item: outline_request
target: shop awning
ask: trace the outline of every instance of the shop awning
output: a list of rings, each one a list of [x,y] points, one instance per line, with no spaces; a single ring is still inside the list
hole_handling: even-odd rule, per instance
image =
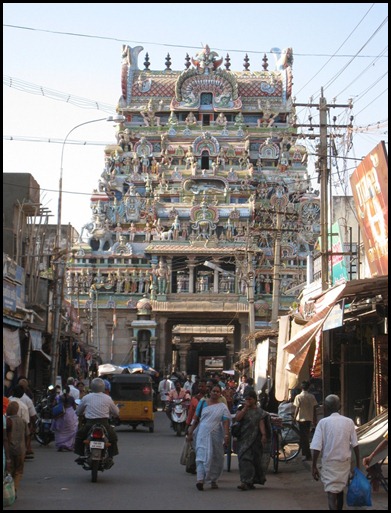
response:
[[[288,371],[298,375],[303,365],[311,344],[317,334],[322,328],[325,321],[328,315],[334,306],[339,300],[345,298],[348,302],[359,301],[366,298],[372,298],[378,295],[382,296],[384,301],[388,303],[388,276],[382,276],[378,277],[370,278],[359,280],[353,280],[339,284],[332,288],[314,297],[315,307],[316,314],[312,317],[300,332],[299,332],[285,344],[283,349],[291,355],[286,368]]]
[[[327,291],[315,301],[315,311],[317,312],[308,322],[301,331],[300,331],[291,339],[286,343],[283,349],[290,354],[286,370],[298,375],[303,365],[310,348],[311,343],[323,325],[328,315],[335,304],[342,296],[347,283],[343,283]]]

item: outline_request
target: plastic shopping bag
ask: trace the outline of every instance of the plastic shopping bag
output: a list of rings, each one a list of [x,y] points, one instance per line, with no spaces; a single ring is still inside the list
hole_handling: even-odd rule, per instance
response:
[[[14,482],[12,477],[10,474],[6,474],[4,478],[3,479],[3,507],[7,507],[12,505],[15,501],[16,496],[15,495],[15,491]]]
[[[354,475],[350,482],[349,481],[347,496],[347,505],[350,506],[362,507],[363,506],[372,506],[371,495],[371,485],[365,474],[357,467],[354,470]]]

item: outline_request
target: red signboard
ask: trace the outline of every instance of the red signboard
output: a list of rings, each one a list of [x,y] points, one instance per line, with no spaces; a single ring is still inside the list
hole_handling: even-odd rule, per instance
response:
[[[384,142],[381,142],[367,155],[355,170],[350,178],[351,185],[361,231],[371,276],[377,276],[388,275],[388,161]]]

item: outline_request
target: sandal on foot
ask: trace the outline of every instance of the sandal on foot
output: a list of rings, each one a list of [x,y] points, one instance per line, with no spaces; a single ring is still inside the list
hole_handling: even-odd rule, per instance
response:
[[[211,482],[211,488],[214,489],[218,489],[218,484],[215,482]]]
[[[203,489],[203,484],[202,482],[198,482],[197,481],[196,486],[199,491],[202,491]]]

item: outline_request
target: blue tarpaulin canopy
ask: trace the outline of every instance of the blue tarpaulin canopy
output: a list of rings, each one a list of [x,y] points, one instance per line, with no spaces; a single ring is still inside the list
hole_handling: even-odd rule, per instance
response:
[[[139,363],[131,363],[133,364],[128,364],[123,366],[119,366],[125,369],[126,369],[131,373],[139,372],[143,372],[153,374],[157,373],[157,371],[148,365],[147,364]]]

